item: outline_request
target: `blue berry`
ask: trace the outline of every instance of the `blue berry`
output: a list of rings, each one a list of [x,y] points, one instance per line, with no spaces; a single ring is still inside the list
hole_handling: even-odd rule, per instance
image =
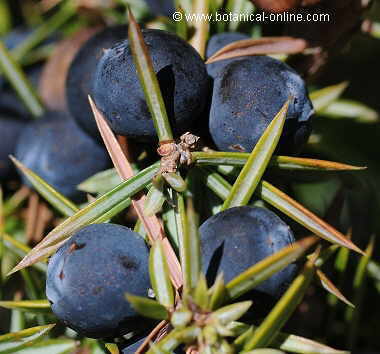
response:
[[[61,193],[70,198],[77,200],[84,195],[77,189],[77,185],[96,173],[108,168],[110,162],[106,150],[80,129],[72,118],[66,114],[54,112],[47,112],[44,117],[28,125],[24,130],[20,136],[16,150],[16,158],[32,170]],[[29,184],[25,176],[22,177],[25,184]]]
[[[201,247],[203,269],[209,280],[213,280],[218,273],[223,272],[225,281],[228,282],[258,262],[287,246],[291,245],[295,240],[293,234],[290,229],[277,215],[265,208],[243,206],[227,209],[213,216],[204,222],[200,227]],[[295,264],[291,264],[271,277],[254,289],[253,296],[262,294],[271,299],[280,297],[294,277],[297,268]]]
[[[4,78],[0,76],[0,109],[2,113],[15,114],[22,118],[29,117],[29,112],[20,100],[13,88]],[[29,28],[23,26],[19,26],[2,38],[6,47],[11,50],[19,46],[33,31]],[[24,67],[23,69],[27,77],[34,89],[38,88],[40,77],[44,66],[40,63],[37,63],[30,66]],[[52,43],[56,38],[56,36],[44,40],[44,44]]]
[[[88,40],[85,43],[77,53],[70,66],[66,81],[66,97],[68,106],[71,114],[77,121],[81,128],[93,137],[100,139],[100,135],[88,100],[88,94],[92,95],[92,84],[94,77],[96,66],[104,51],[117,43],[127,37],[128,30],[126,25],[109,27],[95,34]]]
[[[285,125],[278,149],[283,153],[299,153],[309,136],[311,129],[311,117],[313,113],[313,108],[304,82],[296,72],[283,62],[266,56],[254,56],[234,61],[224,67],[222,72],[215,78],[209,123],[210,133],[215,143],[220,150],[228,151],[251,152],[265,130],[287,100],[292,97],[288,111]]]
[[[1,117],[0,120],[0,179],[4,179],[10,176],[11,172],[14,170],[13,165],[9,157],[10,154],[14,154],[19,136],[26,125],[26,123],[22,121],[13,119],[6,117]]]
[[[126,299],[124,294],[128,292],[139,296],[147,296],[150,285],[148,269],[148,250],[144,241],[139,235],[126,227],[114,224],[94,224],[83,228],[73,235],[51,258],[48,265],[46,289],[46,294],[51,304],[53,312],[64,324],[85,336],[95,338],[115,337],[123,334],[130,329],[137,330],[140,324],[144,324]]]
[[[182,133],[188,130],[202,114],[208,97],[209,81],[203,60],[195,50],[186,42],[177,36],[165,31],[148,29],[143,31],[144,39],[149,49],[153,64],[162,92],[168,114],[173,129],[176,134]],[[105,115],[115,133],[145,141],[156,139],[156,133],[145,98],[144,93],[139,81],[128,40],[126,40],[106,51],[98,64],[93,89],[95,101],[98,107]]]
[[[209,39],[206,52],[206,58],[208,59],[218,51],[224,47],[236,41],[248,39],[251,38],[247,35],[242,33],[236,32],[225,32],[219,33],[214,35]],[[220,61],[206,65],[207,71],[209,75],[213,78],[217,76],[219,72],[221,72],[224,67],[235,60],[236,58],[229,59]]]

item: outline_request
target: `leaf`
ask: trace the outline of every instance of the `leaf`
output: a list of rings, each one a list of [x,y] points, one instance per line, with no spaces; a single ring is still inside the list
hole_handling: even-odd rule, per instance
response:
[[[16,310],[12,309],[11,311],[11,315],[9,327],[9,332],[17,332],[23,330],[25,327],[25,315],[23,312]],[[17,300],[21,297],[19,297],[20,293],[16,293],[13,300]]]
[[[273,169],[295,171],[318,171],[327,172],[364,170],[366,167],[355,166],[329,161],[315,159],[284,156],[273,156],[269,162],[268,167]],[[192,152],[192,158],[195,163],[199,165],[226,166],[244,166],[246,163],[250,155],[249,153],[227,152]]]
[[[145,201],[144,210],[145,215],[150,216],[155,214],[161,211],[163,205],[166,199],[164,194],[163,191],[163,187],[161,187],[161,189],[158,188],[154,185],[152,185],[148,192],[147,196]]]
[[[64,215],[68,217],[79,211],[79,208],[72,202],[64,196],[57,191],[50,185],[40,177],[31,170],[24,165],[14,157],[10,155],[10,158],[16,166],[16,167],[20,169],[23,174],[27,177],[29,181],[33,186],[50,204]]]
[[[12,54],[16,60],[20,60],[26,56],[29,52],[32,49],[49,37],[53,33],[60,27],[76,14],[76,8],[75,4],[70,1],[66,2],[62,2],[62,4],[56,13],[46,20],[36,29],[23,41],[17,47],[12,50]]]
[[[302,225],[309,230],[318,236],[331,242],[353,250],[361,254],[364,252],[361,250],[342,234],[330,225],[325,222],[284,193],[272,185],[265,181],[261,181],[256,189],[256,193],[260,198],[268,203]],[[217,172],[210,173],[208,169],[202,167],[201,172],[202,172],[201,176],[205,181],[206,185],[219,196],[223,200],[227,198],[229,192],[230,184],[221,176]]]
[[[4,215],[2,216],[6,217],[10,215],[20,208],[22,204],[29,196],[31,191],[30,190],[27,186],[22,186],[22,187],[5,201],[3,207],[3,211]]]
[[[310,260],[306,264],[303,271],[296,277],[287,290],[263,321],[260,326],[256,329],[253,335],[245,345],[244,350],[246,351],[270,345],[272,341],[292,314],[302,299],[315,273],[314,260]]]
[[[103,116],[96,106],[90,95],[89,94],[88,99],[99,131],[102,137],[104,143],[111,158],[116,170],[118,174],[123,180],[127,180],[129,178],[134,175],[134,173],[131,166],[126,158],[124,153],[108,123]]]
[[[269,167],[274,169],[296,171],[314,171],[325,172],[354,171],[359,171],[364,170],[368,167],[350,165],[336,162],[314,159],[293,157],[283,156],[274,156],[271,160]]]
[[[204,184],[210,189],[219,197],[223,200],[225,200],[229,194],[232,188],[232,185],[216,172],[210,169],[210,168],[203,167],[199,169],[201,173],[200,172],[200,176]]]
[[[370,259],[367,268],[368,275],[374,279],[375,281],[380,282],[380,264],[376,261],[372,259]]]
[[[343,83],[329,86],[315,91],[314,91],[309,95],[316,113],[319,113],[333,102],[338,99],[349,85],[348,81],[341,82]]]
[[[336,118],[342,118],[346,119],[349,118],[353,119],[358,122],[363,123],[374,123],[379,120],[379,116],[377,112],[373,109],[363,104],[363,103],[351,100],[341,99],[335,101],[330,104],[319,113],[325,117]]]
[[[8,308],[9,309],[16,309],[20,311],[36,313],[45,312],[43,313],[50,312],[51,307],[50,304],[48,300],[24,300],[20,301],[0,301],[0,307]]]
[[[175,191],[180,192],[180,193],[185,191],[187,186],[186,185],[185,181],[183,179],[179,174],[180,173],[166,173],[162,174],[162,176],[165,180]]]
[[[202,266],[201,261],[201,251],[199,229],[199,216],[195,210],[194,205],[193,196],[188,196],[186,200],[186,214],[188,233],[189,240],[188,241],[188,247],[190,248],[191,266],[191,281],[193,285],[197,284],[201,270]]]
[[[177,229],[177,233],[179,242],[179,250],[180,258],[184,287],[185,291],[194,288],[197,284],[199,273],[199,267],[196,263],[194,267],[192,263],[193,259],[193,249],[189,231],[186,212],[183,195],[175,191],[173,194],[175,206],[175,213]]]
[[[22,258],[28,253],[32,250],[26,245],[7,234],[3,232],[0,236],[0,237],[3,241],[6,248],[12,252],[13,253],[6,253],[5,256],[13,255],[14,254]],[[40,263],[32,265],[38,270],[46,273],[47,269],[47,265],[43,263]],[[7,270],[9,271],[12,269],[10,268]]]
[[[347,323],[349,324],[349,333],[347,337],[349,346],[349,348],[353,348],[357,340],[358,334],[358,330],[360,326],[360,313],[365,292],[365,283],[367,275],[367,267],[370,260],[374,251],[375,241],[375,237],[371,237],[366,249],[365,254],[361,257],[358,265],[356,269],[353,281],[354,295],[354,302],[355,308],[349,307],[346,310],[345,318]]]
[[[10,6],[11,5],[6,2],[2,1],[0,3],[0,15],[2,19],[1,23],[0,24],[0,36],[4,35],[11,30],[12,24],[12,17],[11,13]]]
[[[315,260],[315,265],[316,267],[320,267],[335,253],[338,249],[342,249],[347,250],[346,248],[343,248],[335,244],[333,245],[331,245],[327,248],[323,249],[320,253],[319,257]],[[312,255],[308,255],[307,258],[310,259]]]
[[[175,211],[173,207],[169,206],[168,207],[164,212],[162,216],[164,223],[166,233],[171,245],[176,251],[178,254],[179,244],[177,230]]]
[[[178,308],[172,313],[171,318],[171,323],[174,328],[178,328],[179,327],[183,328],[187,326],[191,321],[193,316],[192,312],[186,308],[182,307],[184,308]]]
[[[309,237],[294,243],[284,248],[270,256],[257,263],[240,274],[229,282],[226,287],[231,298],[234,299],[244,294],[260,284],[277,272],[284,268],[291,263],[295,262],[298,258],[302,256],[306,250],[316,243],[317,239],[314,237]]]
[[[201,21],[194,20],[191,24],[195,31],[192,37],[189,42],[197,51],[202,58],[205,58],[206,45],[209,34],[209,22],[206,20],[199,20]],[[196,0],[192,1],[192,5],[193,3],[192,9],[193,14],[208,14],[209,10],[209,0]]]
[[[129,207],[131,203],[131,199],[130,198],[126,198],[126,199],[122,201],[106,212],[100,216],[92,222],[93,224],[100,223],[109,222],[112,217],[113,217]]]
[[[193,301],[202,309],[208,309],[209,300],[207,283],[205,275],[203,274],[204,273],[200,274],[199,279],[194,289],[193,290]]]
[[[364,252],[361,250],[342,234],[330,225],[325,222],[284,193],[272,185],[265,181],[262,181],[256,191],[259,197],[296,221],[318,236],[329,241],[350,249],[362,254]]]
[[[271,344],[272,347],[280,349],[286,352],[306,354],[349,354],[349,352],[335,349],[318,342],[312,340],[304,337],[298,336],[291,334],[283,333],[279,333],[274,339]],[[234,343],[239,348],[244,345],[245,341],[250,339],[257,327],[244,324],[240,322],[232,322],[226,327],[230,330],[234,332],[234,336],[239,336]]]
[[[169,243],[165,241],[165,235],[160,222],[155,215],[148,216],[144,215],[145,194],[141,194],[132,199],[132,205],[141,221],[148,236],[149,241],[152,245],[156,239],[164,239],[164,249],[168,262],[172,281],[174,286],[177,288],[181,287],[182,281],[180,266],[176,256]],[[98,109],[90,97],[89,98],[90,104],[93,111],[98,128],[118,173],[123,179],[129,180],[133,178],[133,171],[131,166],[114,134],[102,114]],[[152,178],[157,175],[155,174]]]
[[[279,140],[281,135],[290,101],[290,98],[283,106],[265,130],[265,131],[255,146],[247,161],[235,182],[229,195],[223,205],[222,210],[236,206],[246,205],[249,201],[262,177]]]
[[[17,353],[21,350],[27,347],[31,346],[38,341],[53,328],[56,324],[49,324],[30,328],[17,332],[10,333],[0,336],[0,354]]]
[[[151,180],[159,168],[159,162],[145,169],[136,175],[100,197],[93,202],[64,221],[53,230],[36,246],[31,251],[9,274],[13,273],[21,269],[31,265],[52,254],[75,232],[81,228],[94,222],[99,220],[103,215],[122,203],[128,198],[133,196],[145,187]]]
[[[305,40],[291,37],[263,37],[258,39],[251,39],[236,41],[222,48],[209,58],[205,63],[208,64],[218,61],[243,56],[261,55],[278,54],[293,54],[302,52],[306,47],[307,44]]]
[[[169,120],[167,114],[164,101],[162,96],[157,78],[153,66],[152,60],[150,56],[149,51],[144,41],[141,30],[134,17],[131,11],[129,10],[128,15],[129,23],[128,36],[133,58],[137,71],[140,82],[144,91],[146,101],[153,120],[156,131],[160,142],[173,140],[173,136]]]
[[[211,310],[214,310],[220,307],[225,300],[227,296],[227,290],[224,281],[223,273],[219,273],[212,287],[209,291],[211,294],[210,302],[209,306]]]
[[[103,194],[109,191],[114,188],[118,185],[123,181],[117,172],[115,168],[113,168],[98,173],[89,178],[77,186],[79,190],[89,193],[98,194]]]
[[[170,280],[170,275],[168,267],[163,250],[162,241],[157,240],[153,245],[150,251],[149,266],[149,271],[151,282],[157,301],[162,305],[168,308],[174,307],[174,295],[172,286]]]
[[[73,352],[77,348],[77,344],[75,340],[71,339],[46,339],[43,341],[37,343],[30,347],[17,351],[17,354],[67,354]]]
[[[336,297],[340,300],[348,305],[348,306],[355,307],[341,292],[331,281],[321,270],[317,270],[316,274],[321,284],[325,290]]]
[[[226,325],[231,322],[235,321],[245,314],[252,305],[252,301],[242,301],[244,302],[240,302],[225,306],[216,311],[213,312],[211,316],[211,320],[215,320],[222,325]]]
[[[37,95],[35,91],[20,67],[16,61],[15,61],[2,41],[0,39],[0,69],[2,73],[8,80],[25,106],[34,118],[43,115],[43,108]]]
[[[165,307],[158,302],[147,298],[132,295],[127,293],[126,296],[127,299],[131,305],[137,312],[146,317],[155,319],[160,320],[164,320],[168,319],[169,314]]]
[[[268,166],[275,169],[297,171],[297,170],[306,171],[341,171],[362,170],[366,168],[366,167],[355,166],[329,161],[306,158],[302,158],[286,156],[273,156],[270,161]],[[199,165],[207,165],[218,166],[222,165],[229,166],[244,166],[246,163],[250,155],[249,153],[227,152],[192,152],[192,158],[195,163]]]
[[[318,354],[349,354],[349,352],[335,349],[318,342],[314,341],[310,339],[290,334],[279,333],[274,339],[271,345],[287,352],[309,354],[309,353]]]
[[[105,345],[106,349],[111,353],[109,354],[119,354],[120,352],[118,348],[117,344],[113,343],[106,343]]]
[[[201,334],[201,329],[195,326],[191,326],[183,329],[175,329],[167,335],[161,339],[158,343],[156,343],[159,348],[170,352],[174,351],[181,343],[188,343],[193,341]],[[146,354],[151,354],[155,352],[149,350]]]
[[[246,342],[251,338],[254,332],[255,327],[254,326],[250,326],[248,329],[241,334],[234,340],[234,344],[237,349],[241,350]]]

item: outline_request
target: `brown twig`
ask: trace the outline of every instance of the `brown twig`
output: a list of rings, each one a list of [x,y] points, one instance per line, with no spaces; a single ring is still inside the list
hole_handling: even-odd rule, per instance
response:
[[[127,138],[123,136],[117,135],[117,139],[123,152],[127,159],[130,163],[133,162],[132,155],[130,150],[130,146],[129,146]]]
[[[40,200],[39,195],[35,192],[34,191],[30,194],[29,198],[27,211],[26,216],[26,235],[27,241],[28,243],[32,241],[36,228],[36,223],[38,215],[39,202]]]
[[[36,224],[35,227],[35,231],[33,236],[33,240],[36,244],[37,243],[41,241],[44,235],[44,232],[47,226],[50,222],[54,216],[52,212],[49,208],[47,204],[43,202],[41,202],[38,207]]]
[[[146,338],[144,341],[137,350],[135,354],[141,354],[145,352],[146,350],[146,348],[149,344],[159,333],[163,328],[168,325],[167,321],[165,320],[163,321],[161,321],[150,333]]]
[[[120,177],[126,180],[132,177],[134,174],[130,164],[123,152],[114,134],[102,114],[97,108],[90,96],[88,97],[100,132],[115,167]],[[159,220],[156,215],[148,216],[144,215],[144,207],[146,196],[142,193],[140,193],[133,198],[132,199],[132,204],[145,228],[150,242],[152,244],[157,240],[165,240],[166,236]],[[181,288],[182,284],[182,274],[180,264],[169,242],[165,242],[164,249],[170,268],[169,267],[172,282],[177,290]]]

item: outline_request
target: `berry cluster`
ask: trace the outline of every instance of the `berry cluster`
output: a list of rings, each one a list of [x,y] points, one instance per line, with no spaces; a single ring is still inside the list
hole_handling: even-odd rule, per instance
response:
[[[144,29],[142,34],[149,51],[171,125],[176,136],[183,134],[179,143],[170,142],[157,150],[167,164],[161,172],[176,173],[178,162],[191,164],[190,148],[194,148],[199,137],[186,132],[190,131],[205,137],[211,136],[211,147],[223,151],[250,152],[285,102],[290,98],[290,103],[283,132],[278,149],[289,154],[298,153],[309,136],[313,111],[304,82],[296,72],[283,62],[267,56],[240,57],[206,65],[201,57],[190,44],[172,33],[155,29]],[[72,61],[66,77],[66,92],[67,110],[63,112],[47,111],[42,118],[31,123],[0,118],[0,128],[8,131],[7,139],[1,141],[0,160],[0,178],[8,178],[11,170],[7,157],[10,153],[64,195],[75,200],[83,200],[84,195],[75,188],[80,182],[111,165],[101,140],[88,100],[88,95],[92,96],[98,109],[104,116],[114,133],[140,143],[157,142],[157,136],[142,86],[139,80],[129,41],[125,39],[127,31],[126,25],[101,29],[83,44]],[[151,286],[148,269],[149,250],[140,235],[121,225],[104,223],[87,226],[75,233],[50,259],[47,274],[46,293],[55,315],[66,325],[84,336],[96,338],[115,338],[132,330],[143,335],[150,323],[142,320],[126,299],[125,293],[147,297]],[[199,228],[204,272],[211,286],[218,274],[223,273],[226,283],[251,266],[294,242],[294,237],[290,229],[276,214],[265,208],[245,206],[227,209],[207,219]],[[263,315],[284,292],[295,276],[297,266],[292,263],[245,296],[257,302]],[[249,37],[239,33],[221,33],[210,38],[207,50],[207,58],[229,43]],[[133,352],[138,343],[123,349],[123,353]]]

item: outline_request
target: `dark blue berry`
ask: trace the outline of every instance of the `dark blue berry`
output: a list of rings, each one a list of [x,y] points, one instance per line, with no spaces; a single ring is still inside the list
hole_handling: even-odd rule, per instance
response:
[[[265,130],[287,100],[291,97],[285,125],[279,146],[279,150],[283,153],[298,153],[310,135],[313,108],[304,82],[296,72],[283,62],[266,56],[254,56],[234,61],[224,67],[222,72],[215,78],[209,125],[211,135],[215,143],[220,150],[228,151],[251,152]]]
[[[242,33],[236,32],[225,32],[219,33],[214,35],[209,39],[206,52],[206,58],[208,59],[218,51],[224,47],[236,41],[248,39],[251,38],[247,35]],[[224,67],[228,64],[237,59],[235,58],[229,59],[220,61],[206,65],[207,71],[209,75],[214,79],[220,71],[221,72]]]
[[[182,133],[190,128],[202,114],[207,101],[209,88],[207,74],[204,62],[194,48],[177,36],[168,32],[159,30],[143,30],[144,39],[149,49],[153,64],[162,92],[168,114],[173,129],[176,134]],[[105,115],[115,133],[146,141],[156,138],[156,133],[145,98],[144,93],[139,81],[128,41],[124,41],[105,52],[98,65],[93,89],[95,101],[98,107]]]
[[[73,235],[51,258],[48,265],[46,289],[46,294],[51,304],[53,312],[64,324],[85,336],[95,338],[115,337],[123,334],[130,329],[137,330],[143,323],[124,296],[126,292],[141,296],[147,296],[150,284],[148,269],[148,251],[144,240],[136,233],[126,227],[113,224],[94,224],[85,227]]]
[[[13,165],[10,159],[9,160],[9,155],[14,154],[19,136],[26,125],[26,123],[22,121],[13,119],[6,117],[1,117],[0,120],[0,179],[4,179],[10,176],[10,175],[14,169]]]
[[[88,40],[81,48],[76,55],[70,66],[67,77],[66,84],[66,97],[68,106],[71,113],[82,129],[95,138],[100,139],[100,137],[94,117],[88,101],[88,94],[92,95],[92,84],[97,64],[104,51],[127,37],[127,26],[119,26],[109,27],[97,33]]]
[[[96,173],[106,169],[109,165],[109,158],[106,150],[80,129],[74,120],[68,114],[53,112],[48,112],[44,117],[28,125],[24,130],[20,136],[16,150],[16,158],[32,170],[61,193],[70,198],[77,199],[84,195],[77,189],[77,185]],[[24,183],[28,184],[27,178],[23,176]]]
[[[243,206],[230,208],[215,215],[204,222],[200,227],[201,247],[203,269],[209,280],[213,281],[218,273],[223,272],[225,281],[228,282],[258,262],[287,246],[291,245],[295,240],[293,234],[290,229],[277,215],[265,208]],[[297,268],[295,264],[291,264],[262,283],[254,290],[253,294],[264,295],[270,299],[279,298],[293,279]]]
[[[2,113],[16,114],[20,117],[24,118],[29,116],[29,112],[20,100],[13,88],[4,78],[0,76],[0,109]],[[11,50],[19,46],[22,42],[26,40],[28,36],[32,34],[33,30],[23,26],[21,26],[14,29],[2,38],[6,47]],[[30,66],[22,67],[27,77],[34,89],[38,88],[40,77],[44,66],[40,63],[37,63]],[[57,37],[51,37],[44,41],[44,44],[52,43]]]

